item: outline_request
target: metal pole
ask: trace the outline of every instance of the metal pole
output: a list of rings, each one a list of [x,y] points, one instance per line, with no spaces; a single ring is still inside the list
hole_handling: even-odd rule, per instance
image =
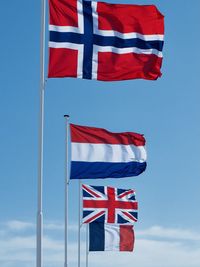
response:
[[[64,267],[67,267],[68,265],[68,190],[69,182],[68,165],[68,129],[69,115],[64,115],[65,120],[66,124],[65,144],[66,149],[65,154],[65,187],[64,185],[65,191],[65,250],[64,254],[65,256]]]
[[[86,224],[86,267],[88,267],[88,260],[89,256],[88,245],[88,237],[89,239],[88,234],[89,231],[88,230],[89,224]]]
[[[80,267],[80,236],[81,220],[80,214],[81,212],[81,180],[79,180],[79,214],[78,218],[79,222],[78,229],[78,267]]]
[[[45,81],[44,72],[45,50],[45,24],[46,6],[46,2],[45,0],[41,0],[41,26],[40,47],[40,100],[40,104],[39,125],[39,142],[38,169],[38,200],[37,221],[37,234],[36,255],[36,261],[37,267],[42,267],[42,245],[43,227],[43,223],[42,202],[42,197],[43,175],[43,143],[44,121],[44,101]]]

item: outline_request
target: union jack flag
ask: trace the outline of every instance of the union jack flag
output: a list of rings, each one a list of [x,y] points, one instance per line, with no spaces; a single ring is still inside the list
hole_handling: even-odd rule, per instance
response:
[[[137,215],[138,203],[135,197],[135,191],[132,189],[120,189],[107,186],[91,186],[82,184],[83,204],[83,223],[100,222],[120,224],[134,224],[137,220]]]

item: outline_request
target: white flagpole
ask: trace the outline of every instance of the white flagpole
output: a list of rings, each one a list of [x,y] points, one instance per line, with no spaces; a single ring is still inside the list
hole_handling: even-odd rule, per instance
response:
[[[36,255],[36,261],[37,267],[42,267],[42,247],[43,227],[43,222],[42,201],[42,197],[43,175],[43,143],[44,121],[44,105],[45,79],[44,72],[45,50],[45,27],[46,5],[46,0],[41,0],[41,26],[40,47],[40,104],[39,125],[39,142],[38,169],[38,200],[37,221],[37,234]]]
[[[78,218],[79,222],[78,229],[78,267],[80,267],[80,237],[81,221],[81,215],[80,217],[81,211],[81,199],[82,201],[81,196],[81,180],[79,180],[79,214]]]
[[[89,235],[88,231],[89,233],[88,229],[89,231],[88,227],[89,229],[89,224],[86,224],[86,267],[88,267],[89,252],[88,247],[88,243],[89,239],[88,241]]]
[[[65,191],[65,250],[64,254],[65,256],[64,267],[67,267],[68,265],[68,191],[69,181],[68,164],[68,131],[69,115],[64,115],[65,120],[66,124],[65,144],[66,149],[65,154],[65,187],[64,185]]]

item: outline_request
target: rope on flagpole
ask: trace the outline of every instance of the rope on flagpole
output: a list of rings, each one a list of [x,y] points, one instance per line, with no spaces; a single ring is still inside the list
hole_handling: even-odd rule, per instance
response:
[[[65,250],[64,254],[65,256],[64,263],[64,267],[67,267],[68,265],[68,195],[69,179],[68,162],[68,142],[69,144],[68,137],[69,139],[68,133],[69,115],[64,115],[65,121],[66,123],[65,128],[66,126],[65,141],[65,145],[66,149],[65,154],[65,187],[64,185],[65,191],[65,212],[64,210],[65,218]]]
[[[44,109],[45,87],[45,77],[44,73],[45,51],[45,28],[46,6],[46,0],[41,0],[41,23],[40,44],[40,85],[39,89],[40,95],[40,102],[39,123],[39,138],[38,159],[38,197],[37,218],[37,233],[36,254],[36,261],[37,267],[42,267],[42,254],[43,222],[42,200],[43,186],[43,147],[44,125]]]

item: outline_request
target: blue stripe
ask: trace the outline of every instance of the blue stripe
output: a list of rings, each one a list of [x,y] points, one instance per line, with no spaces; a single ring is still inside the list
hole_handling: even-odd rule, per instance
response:
[[[104,251],[105,249],[105,236],[104,223],[90,223],[89,226],[89,251]]]
[[[116,37],[112,37],[96,35],[91,35],[91,27],[86,30],[89,32],[86,37],[83,35],[75,33],[57,32],[51,31],[50,34],[50,41],[55,42],[66,42],[78,44],[84,44],[84,46],[89,57],[92,59],[92,57],[91,53],[93,46],[93,44],[100,46],[112,46],[118,48],[126,48],[135,47],[141,49],[155,49],[159,51],[162,51],[164,42],[156,40],[152,41],[145,41],[138,38],[127,39],[123,39]],[[90,51],[87,51],[90,47]]]
[[[92,64],[93,46],[93,26],[92,9],[91,2],[83,1],[83,6],[84,24],[84,43],[83,70],[83,78],[87,79],[91,79],[92,77]]]
[[[72,161],[71,164],[71,174],[70,179],[87,179],[108,178],[119,178],[136,176],[142,173],[146,168],[146,162],[141,163],[137,162],[120,163],[100,162],[88,162]]]
[[[94,38],[94,44],[101,46],[112,46],[118,48],[123,48],[136,47],[142,49],[156,49],[160,51],[162,51],[163,45],[163,41],[158,41],[156,40],[152,41],[148,41],[142,40],[138,38],[127,39],[123,39],[118,37],[103,37],[99,35],[95,35]]]
[[[84,44],[85,41],[84,36],[83,34],[79,34],[70,32],[62,32],[50,31],[50,41],[55,42],[67,42],[77,44]]]

